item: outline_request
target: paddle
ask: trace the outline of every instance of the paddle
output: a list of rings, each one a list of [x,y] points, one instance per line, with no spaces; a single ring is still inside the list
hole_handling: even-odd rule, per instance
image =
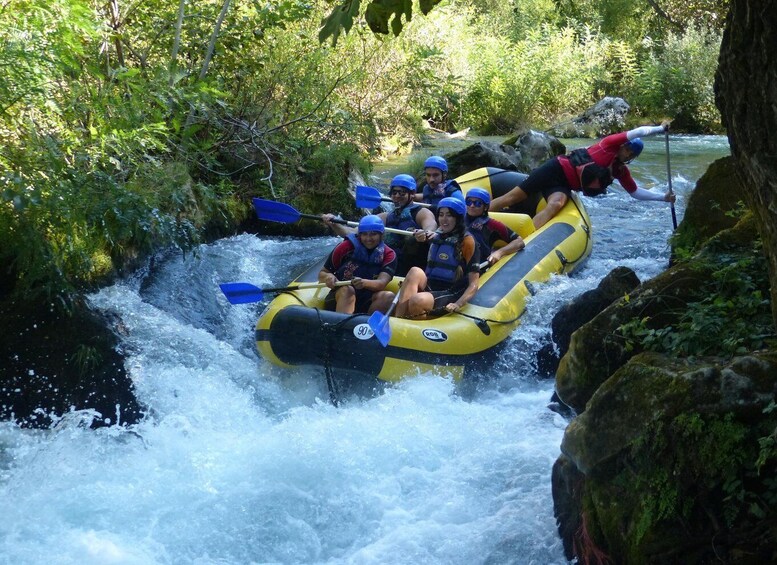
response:
[[[257,198],[253,198],[253,202],[256,214],[259,219],[269,221],[284,223],[294,223],[303,218],[322,221],[324,220],[319,215],[301,213],[288,204]],[[413,235],[413,232],[388,227],[384,230],[389,233],[393,233],[405,236]],[[337,224],[353,227],[358,227],[358,222],[353,222],[336,218],[331,221]]]
[[[241,282],[236,282],[232,283],[223,283],[219,284],[221,291],[232,305],[258,302],[263,299],[264,294],[288,291],[327,287],[326,283],[301,283],[297,285],[282,287],[261,289],[249,283]],[[338,281],[334,286],[346,286],[351,284],[350,280],[346,281]]]
[[[391,203],[392,199],[388,196],[384,196],[377,188],[369,186],[357,185],[356,188],[356,206],[362,208],[369,208],[371,209],[380,206],[381,202],[387,201]],[[423,202],[417,202],[420,206],[427,207],[431,207],[431,205]]]
[[[372,314],[368,320],[368,324],[383,347],[387,346],[391,337],[391,330],[389,322],[390,316],[398,302],[403,288],[400,288],[391,303],[385,315],[377,311]]]
[[[672,183],[672,179],[670,163],[669,133],[667,128],[665,131],[666,153],[667,170],[668,180],[669,193],[673,195]],[[671,211],[673,224],[673,228],[676,230],[678,226],[677,222],[675,206],[673,202],[671,204]]]

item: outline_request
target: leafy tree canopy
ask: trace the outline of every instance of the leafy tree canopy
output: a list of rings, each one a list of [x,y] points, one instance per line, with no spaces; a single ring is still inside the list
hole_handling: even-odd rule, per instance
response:
[[[401,32],[404,24],[402,19],[404,15],[406,23],[412,20],[413,4],[412,0],[372,0],[366,4],[364,15],[367,24],[373,33],[388,35],[390,26],[393,35],[398,36]],[[348,33],[352,27],[354,18],[360,14],[361,0],[347,0],[338,5],[328,16],[323,19],[321,28],[319,32],[319,39],[322,43],[331,37],[334,46],[342,30]],[[424,16],[443,0],[419,0],[419,8]]]

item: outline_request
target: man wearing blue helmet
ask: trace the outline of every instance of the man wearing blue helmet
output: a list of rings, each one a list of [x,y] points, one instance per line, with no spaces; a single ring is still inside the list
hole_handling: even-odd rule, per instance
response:
[[[473,236],[466,231],[464,217],[466,213],[464,202],[456,198],[447,197],[440,200],[438,207],[438,219],[439,227],[436,231],[427,234],[431,242],[426,269],[412,267],[403,283],[400,297],[395,310],[395,316],[416,319],[425,319],[433,311],[453,312],[464,306],[476,293],[479,285],[479,252]]]
[[[325,299],[325,308],[348,314],[359,313],[386,312],[394,295],[382,292],[394,276],[397,261],[395,252],[382,241],[385,229],[382,219],[375,215],[367,215],[360,220],[357,234],[350,233],[346,239],[336,246],[327,258],[318,276],[319,281],[326,284],[331,290]],[[335,282],[350,280],[352,285],[336,287]]]
[[[392,179],[389,189],[389,195],[395,208],[388,212],[383,212],[377,215],[384,223],[386,227],[414,232],[412,236],[406,236],[390,233],[385,236],[385,243],[395,250],[397,254],[396,276],[405,276],[413,266],[425,267],[428,250],[425,233],[434,231],[437,227],[434,214],[431,210],[416,203],[413,198],[416,192],[416,181],[410,174],[398,174]],[[336,234],[346,237],[353,230],[331,221],[335,216],[331,214],[323,214],[322,219]]]
[[[675,199],[674,193],[670,191],[664,194],[655,193],[638,187],[626,165],[640,154],[644,146],[640,137],[668,131],[670,121],[665,121],[659,126],[644,126],[627,131],[607,136],[595,145],[575,150],[568,154],[551,158],[535,170],[519,185],[492,201],[491,209],[496,211],[511,207],[525,200],[531,195],[542,193],[548,205],[533,217],[533,223],[537,229],[561,210],[568,200],[571,190],[578,190],[589,196],[604,194],[608,186],[616,179],[634,199],[649,201],[664,201],[674,203]]]
[[[418,204],[414,199],[416,192],[416,180],[409,174],[399,174],[392,179],[389,190],[389,195],[394,206],[393,210],[379,214],[387,226],[392,228],[413,231],[415,235],[411,237],[394,234],[389,234],[386,238],[387,243],[396,249],[398,254],[397,276],[405,276],[413,266],[425,267],[428,250],[428,246],[424,232],[437,230],[437,225],[434,213],[429,209]]]
[[[415,195],[415,200],[429,204],[436,207],[441,199],[447,197],[456,197],[463,201],[463,197],[460,186],[454,179],[447,180],[448,166],[447,162],[442,156],[431,156],[425,160],[424,167],[426,182],[421,193]]]
[[[491,199],[488,191],[479,187],[473,187],[467,191],[465,200],[466,210],[465,222],[467,229],[474,237],[478,245],[480,258],[492,265],[506,255],[519,251],[525,247],[525,243],[521,237],[503,223],[493,218],[489,217],[488,212]],[[505,244],[500,248],[496,249],[492,247],[500,241]]]

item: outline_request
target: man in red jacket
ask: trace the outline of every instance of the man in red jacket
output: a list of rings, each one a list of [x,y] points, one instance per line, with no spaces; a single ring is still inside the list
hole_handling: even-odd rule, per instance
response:
[[[616,179],[634,199],[675,202],[675,193],[658,194],[638,187],[626,165],[640,154],[644,145],[640,137],[668,131],[669,122],[665,121],[659,126],[645,126],[608,136],[592,146],[575,150],[569,154],[551,158],[535,170],[518,186],[491,202],[491,211],[502,210],[521,202],[531,194],[542,193],[548,205],[532,219],[538,229],[559,212],[567,202],[572,190],[578,190],[589,196],[604,194],[607,187]]]

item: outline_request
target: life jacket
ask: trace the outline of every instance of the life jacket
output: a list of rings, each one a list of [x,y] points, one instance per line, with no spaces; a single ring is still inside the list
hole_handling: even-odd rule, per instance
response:
[[[436,207],[441,199],[450,196],[457,191],[462,189],[455,179],[451,179],[445,181],[434,190],[427,184],[424,185],[423,190],[423,201]]]
[[[356,277],[372,280],[377,278],[383,265],[385,250],[385,245],[383,241],[375,248],[371,251],[366,248],[359,240],[356,234],[349,234],[347,239],[351,242],[354,248],[352,251],[346,254],[340,266],[334,274],[338,280],[349,280]]]
[[[478,246],[480,253],[480,257],[483,259],[487,257],[491,254],[491,247],[490,243],[491,231],[487,226],[490,218],[486,215],[482,215],[469,221],[468,220],[467,229],[474,238]]]
[[[596,163],[590,155],[587,148],[579,148],[574,150],[566,157],[574,168],[580,181],[580,185],[585,195],[590,196],[594,196],[606,193],[606,189],[614,180],[612,171],[610,167],[604,167]]]
[[[415,222],[415,216],[422,207],[417,203],[410,203],[402,208],[396,208],[387,214],[385,223],[386,227],[403,230],[416,229],[421,227]],[[398,234],[386,233],[384,239],[389,246],[395,249],[400,248],[404,245],[405,236]]]
[[[441,232],[438,231],[438,237],[433,240],[430,246],[427,265],[425,270],[427,277],[430,281],[435,281],[444,283],[451,286],[458,286],[454,284],[462,278],[463,268],[463,260],[457,256],[457,246],[460,236],[456,234],[452,234],[447,237],[443,238]]]

